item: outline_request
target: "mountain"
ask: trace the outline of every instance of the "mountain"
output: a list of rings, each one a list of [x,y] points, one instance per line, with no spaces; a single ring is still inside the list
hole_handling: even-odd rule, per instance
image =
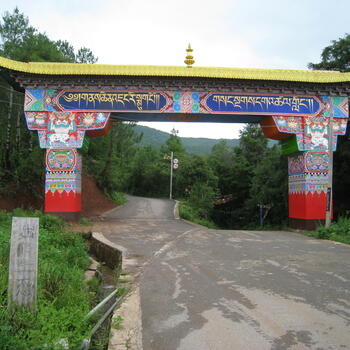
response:
[[[223,140],[225,140],[229,146],[239,146],[239,139],[220,139],[198,138],[180,137],[183,145],[187,152],[191,154],[202,155],[206,155],[210,153],[213,146]],[[133,130],[138,134],[143,133],[143,137],[141,143],[143,145],[150,145],[155,148],[159,148],[166,142],[169,137],[169,133],[168,133],[144,126],[136,125]]]

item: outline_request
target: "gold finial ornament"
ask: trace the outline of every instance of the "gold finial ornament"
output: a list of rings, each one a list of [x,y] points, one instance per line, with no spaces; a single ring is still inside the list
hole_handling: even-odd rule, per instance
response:
[[[193,51],[193,49],[192,49],[190,44],[189,43],[187,50],[186,48],[187,53],[186,60],[185,58],[184,62],[187,66],[187,68],[192,68],[192,66],[195,62],[192,55],[191,54]]]

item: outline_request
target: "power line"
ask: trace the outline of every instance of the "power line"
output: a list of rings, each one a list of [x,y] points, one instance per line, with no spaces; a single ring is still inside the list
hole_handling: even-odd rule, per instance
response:
[[[8,99],[8,101],[4,100],[0,100],[0,102],[8,104],[12,104],[11,103]],[[23,107],[24,107],[23,104],[12,102],[13,105],[17,105]]]
[[[1,89],[3,89],[16,93],[20,94],[25,95],[25,93],[18,91],[14,89],[11,89],[5,86],[0,86]]]

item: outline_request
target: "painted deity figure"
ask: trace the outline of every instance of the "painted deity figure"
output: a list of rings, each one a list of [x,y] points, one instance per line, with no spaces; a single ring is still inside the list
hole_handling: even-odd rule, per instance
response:
[[[57,112],[52,114],[51,113],[48,126],[49,135],[48,133],[49,144],[59,146],[60,144],[64,144],[68,143],[72,135],[76,130],[74,116],[72,113],[67,115],[64,113]]]
[[[328,150],[328,134],[327,129],[328,121],[322,118],[315,118],[317,117],[312,118],[306,117],[305,120],[306,125],[305,126],[305,136],[307,137],[311,147],[311,149],[316,150]]]

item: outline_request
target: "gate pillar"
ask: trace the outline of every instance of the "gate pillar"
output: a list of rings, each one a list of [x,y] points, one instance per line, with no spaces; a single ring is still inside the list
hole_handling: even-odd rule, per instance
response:
[[[293,154],[288,157],[288,179],[289,191],[288,195],[289,207],[289,223],[290,227],[298,229],[312,230],[321,224],[324,224],[325,220],[327,201],[329,158],[328,152],[314,151],[307,151]]]
[[[316,96],[321,106],[314,115],[291,116],[277,115],[263,118],[260,123],[266,137],[281,141],[283,154],[288,155],[289,211],[289,223],[290,227],[298,229],[312,230],[325,222],[327,203],[327,193],[332,190],[329,186],[329,166],[330,144],[332,144],[332,151],[336,150],[338,136],[345,135],[348,119],[348,98],[343,96]]]
[[[30,130],[37,130],[39,138],[40,147],[46,149],[45,196],[44,212],[48,213],[55,214],[68,219],[75,219],[79,218],[81,210],[81,183],[82,161],[81,155],[78,153],[78,149],[82,147],[86,130],[90,137],[97,136],[101,136],[109,130],[111,123],[109,118],[111,113],[51,111],[30,111],[26,110],[25,114],[27,125]],[[38,105],[42,109],[42,103]],[[43,92],[39,89],[38,94]],[[36,107],[34,104],[31,108]]]

